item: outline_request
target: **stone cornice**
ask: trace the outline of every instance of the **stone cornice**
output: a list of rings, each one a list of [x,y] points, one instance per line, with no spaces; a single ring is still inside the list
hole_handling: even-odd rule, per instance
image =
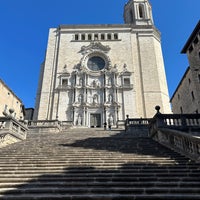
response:
[[[118,32],[125,31],[129,32],[132,31],[143,31],[155,29],[158,33],[158,30],[154,27],[156,26],[150,25],[142,25],[124,24],[82,24],[78,25],[79,24],[75,25],[60,25],[57,29],[58,31],[63,32],[73,32],[73,33],[77,31],[77,32],[88,31],[86,32],[103,31],[107,31],[105,32],[114,31]]]

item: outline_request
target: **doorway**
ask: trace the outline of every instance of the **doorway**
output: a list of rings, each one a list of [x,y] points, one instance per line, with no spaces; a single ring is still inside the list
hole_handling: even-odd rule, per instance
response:
[[[91,114],[90,115],[90,127],[92,128],[101,127],[101,114],[97,114],[93,113]]]

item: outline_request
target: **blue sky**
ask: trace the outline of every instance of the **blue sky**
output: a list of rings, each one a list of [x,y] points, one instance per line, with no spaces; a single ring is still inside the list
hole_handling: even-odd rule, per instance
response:
[[[124,4],[129,0],[39,0],[0,0],[0,23],[1,27],[0,36],[0,77],[16,94],[23,102],[26,107],[34,107],[39,75],[40,65],[44,59],[48,36],[49,27],[57,27],[61,24],[118,24],[123,23],[123,10]],[[152,5],[155,26],[157,27],[162,34],[162,46],[167,78],[170,97],[171,97],[177,86],[188,65],[187,56],[180,52],[197,23],[199,19],[200,0],[150,0]]]

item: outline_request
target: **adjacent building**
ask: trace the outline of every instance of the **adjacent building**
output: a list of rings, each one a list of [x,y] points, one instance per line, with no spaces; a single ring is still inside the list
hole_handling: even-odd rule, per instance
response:
[[[176,90],[171,99],[173,113],[175,114],[184,113],[200,113],[200,21],[199,21],[196,26],[185,45],[181,52],[182,53],[187,54],[188,60],[189,62],[189,66],[186,71]]]
[[[0,117],[9,115],[11,114],[15,119],[20,120],[24,119],[24,117],[25,113],[23,104],[19,97],[17,97],[15,93],[0,79]]]
[[[50,29],[45,61],[42,65],[39,82],[34,115],[34,120],[52,120],[57,119],[63,121],[73,121],[74,125],[78,126],[93,127],[101,127],[105,121],[115,126],[118,120],[124,120],[128,114],[130,118],[136,118],[140,117],[147,118],[152,117],[155,113],[154,107],[160,104],[162,113],[171,113],[170,105],[162,52],[160,32],[155,28],[152,15],[152,6],[148,0],[129,0],[124,7],[124,24],[70,25],[60,25],[59,27]]]
[[[29,121],[33,120],[34,108],[25,108],[25,115],[24,119]]]

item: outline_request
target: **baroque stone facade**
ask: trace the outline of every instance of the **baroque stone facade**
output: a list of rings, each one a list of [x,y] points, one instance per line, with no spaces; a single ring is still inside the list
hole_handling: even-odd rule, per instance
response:
[[[154,114],[154,109],[155,105],[160,105],[163,113],[170,113],[170,108],[169,99],[161,47],[160,40],[160,34],[154,26],[150,4],[148,0],[131,0],[125,5],[124,14],[124,18],[125,24],[95,25],[62,25],[57,28],[50,28],[46,57],[41,69],[39,84],[34,115],[34,119],[39,120],[50,120],[57,119],[63,121],[72,121],[75,126],[100,127],[106,122],[116,126],[117,120],[124,120],[128,114],[131,118],[145,117],[152,117]]]
[[[190,65],[187,69],[175,92],[172,97],[171,100],[172,105],[173,113],[177,114],[182,113],[199,113],[200,111],[200,58],[200,21],[199,21],[195,28],[181,52],[187,54],[188,60]]]

